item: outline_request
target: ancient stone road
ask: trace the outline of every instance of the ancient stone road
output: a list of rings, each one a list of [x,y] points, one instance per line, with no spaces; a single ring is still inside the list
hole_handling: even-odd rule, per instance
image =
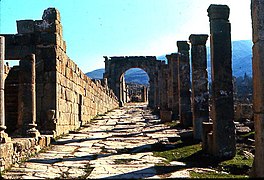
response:
[[[188,177],[188,171],[180,171],[162,172],[154,166],[163,161],[163,158],[154,157],[151,149],[159,144],[166,144],[169,138],[178,138],[177,129],[172,129],[160,122],[160,120],[147,109],[145,104],[132,104],[132,105],[111,111],[93,120],[92,123],[82,128],[78,131],[72,132],[53,143],[49,150],[43,152],[23,163],[15,166],[3,175],[3,178],[9,179],[14,178],[19,179],[72,178],[99,178],[122,179],[131,178],[135,179],[144,178],[165,178]]]

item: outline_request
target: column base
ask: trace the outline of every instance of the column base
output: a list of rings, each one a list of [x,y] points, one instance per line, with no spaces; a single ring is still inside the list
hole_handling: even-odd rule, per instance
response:
[[[29,138],[30,137],[36,138],[40,136],[40,133],[36,128],[37,125],[35,124],[28,124],[28,127],[31,129],[26,130],[26,134]]]
[[[11,141],[11,139],[12,138],[8,137],[8,134],[2,131],[1,133],[0,131],[0,143],[6,143]]]
[[[40,136],[40,133],[37,129],[33,128],[28,130],[27,129],[26,134],[28,137],[37,138]]]
[[[160,117],[162,122],[171,122],[172,120],[172,111],[162,110],[160,112]]]

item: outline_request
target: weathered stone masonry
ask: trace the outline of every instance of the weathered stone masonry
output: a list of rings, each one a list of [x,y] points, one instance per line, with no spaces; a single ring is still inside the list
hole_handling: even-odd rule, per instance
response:
[[[62,29],[59,12],[53,8],[48,8],[43,15],[42,20],[27,20],[17,21],[17,26],[18,34],[9,34],[1,35],[5,37],[5,60],[20,60],[20,66],[13,67],[9,72],[13,72],[12,78],[8,81],[10,87],[18,87],[16,97],[17,101],[14,105],[28,102],[23,112],[18,107],[17,112],[12,119],[5,119],[2,121],[14,121],[8,123],[16,128],[9,130],[12,135],[19,135],[25,137],[30,134],[36,137],[26,140],[16,138],[6,144],[8,137],[5,132],[5,123],[0,123],[1,131],[0,153],[1,155],[0,164],[1,170],[6,168],[33,153],[37,152],[40,148],[49,145],[51,136],[57,136],[79,128],[82,124],[86,124],[94,117],[118,106],[118,100],[112,91],[107,87],[107,83],[102,83],[99,81],[93,81],[85,75],[71,59],[66,55],[66,44],[62,37]],[[23,77],[20,77],[21,80],[14,80],[19,77],[17,73],[22,73]],[[37,129],[43,134],[51,134],[45,136],[39,135]],[[32,71],[27,71],[29,67]],[[22,93],[20,98],[18,93]]]
[[[208,9],[208,14],[210,22],[210,36],[212,80],[212,109],[213,131],[208,134],[209,146],[209,152],[220,158],[230,158],[234,157],[236,152],[235,141],[234,109],[233,96],[232,72],[231,53],[231,26],[228,19],[230,10],[228,6],[224,5],[210,5]]]
[[[88,123],[90,119],[96,116],[116,107],[117,103],[116,97],[114,95],[106,86],[102,86],[100,82],[94,82],[85,75],[71,59],[66,54],[66,44],[62,37],[62,26],[60,22],[60,15],[58,11],[52,7],[44,11],[43,18],[42,20],[27,20],[17,21],[18,29],[18,34],[12,35],[5,35],[6,39],[6,59],[22,59],[27,55],[32,53],[36,54],[36,89],[37,99],[36,103],[37,113],[37,123],[41,128],[42,133],[56,133],[53,135],[59,135],[78,128],[82,124]],[[48,116],[54,116],[51,118]]]
[[[252,28],[253,28],[252,34],[253,44],[254,42],[253,49],[253,59],[252,63],[253,69],[253,110],[254,116],[255,138],[255,156],[253,166],[252,177],[264,177],[264,170],[263,166],[264,158],[264,103],[264,70],[263,72],[264,66],[264,50],[263,52],[264,44],[264,5],[263,0],[252,0],[251,3]]]
[[[179,102],[179,117],[180,121],[183,126],[188,127],[192,126],[192,122],[191,101],[191,94],[190,73],[190,68],[189,49],[189,44],[185,41],[177,41],[178,53],[178,82]]]
[[[208,36],[209,35],[201,35],[193,34],[189,37],[191,43],[191,47],[192,81],[192,104],[193,122],[194,138],[198,140],[202,140],[202,123],[204,122],[208,122],[209,120],[209,101],[208,103],[209,95],[208,78],[207,65],[207,61],[206,46],[205,46]]]

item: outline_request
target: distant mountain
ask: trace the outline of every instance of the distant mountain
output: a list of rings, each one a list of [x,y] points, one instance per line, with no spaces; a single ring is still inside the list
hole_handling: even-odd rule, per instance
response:
[[[248,74],[246,75],[252,76],[252,46],[253,44],[251,40],[242,40],[238,41],[232,41],[232,68],[233,76],[237,77],[241,76],[242,78],[246,72]],[[211,75],[211,66],[210,53],[210,49],[211,48],[207,47],[207,64],[208,76],[210,79]],[[157,59],[161,60],[165,60],[167,63],[166,55],[160,55],[162,56],[158,56]]]
[[[146,72],[139,68],[132,68],[125,72],[125,79],[126,81],[131,83],[131,82],[139,84],[148,84],[149,78]],[[85,74],[92,79],[97,79],[95,80],[102,79],[103,79],[103,74],[105,71],[103,67],[102,69],[98,69],[87,73]]]
[[[103,79],[103,74],[105,71],[105,69],[103,68],[99,69],[97,69],[93,71],[86,73],[86,75],[92,79],[97,79],[95,80],[102,79]]]
[[[233,41],[232,44],[232,68],[233,76],[239,77],[239,76],[243,77],[245,73],[250,76],[252,76],[252,45],[253,45],[251,40],[243,40],[239,41]],[[134,82],[140,84],[148,84],[149,79],[146,72],[141,69],[137,68],[132,68],[125,73],[125,78],[127,82]],[[98,69],[91,72],[86,73],[87,76],[93,79],[102,79],[103,77],[104,69],[102,68],[103,69]],[[209,80],[211,77],[211,71],[210,54],[210,50],[208,46],[207,49],[207,64],[208,74]],[[166,55],[160,55],[162,56],[157,56],[157,59],[161,60],[165,60],[167,63]]]

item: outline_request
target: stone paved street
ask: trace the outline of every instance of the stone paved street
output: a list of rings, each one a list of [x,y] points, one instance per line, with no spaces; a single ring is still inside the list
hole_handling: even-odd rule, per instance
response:
[[[158,179],[163,178],[189,177],[188,170],[178,171],[166,167],[166,171],[162,171],[162,166],[157,164],[161,164],[164,159],[153,156],[152,149],[160,147],[158,145],[173,146],[169,143],[168,139],[178,138],[177,129],[172,129],[160,122],[160,119],[150,113],[145,104],[131,104],[119,109],[112,110],[104,115],[98,117],[92,121],[92,123],[83,127],[78,131],[72,132],[56,141],[47,151],[43,152],[23,163],[15,166],[7,172],[4,173],[3,178],[10,179],[44,179],[48,178],[52,179],[57,178],[91,178],[127,179],[131,178],[135,179],[144,178],[142,179],[154,178]],[[177,162],[173,162],[172,166],[176,164],[184,166],[184,164]]]

